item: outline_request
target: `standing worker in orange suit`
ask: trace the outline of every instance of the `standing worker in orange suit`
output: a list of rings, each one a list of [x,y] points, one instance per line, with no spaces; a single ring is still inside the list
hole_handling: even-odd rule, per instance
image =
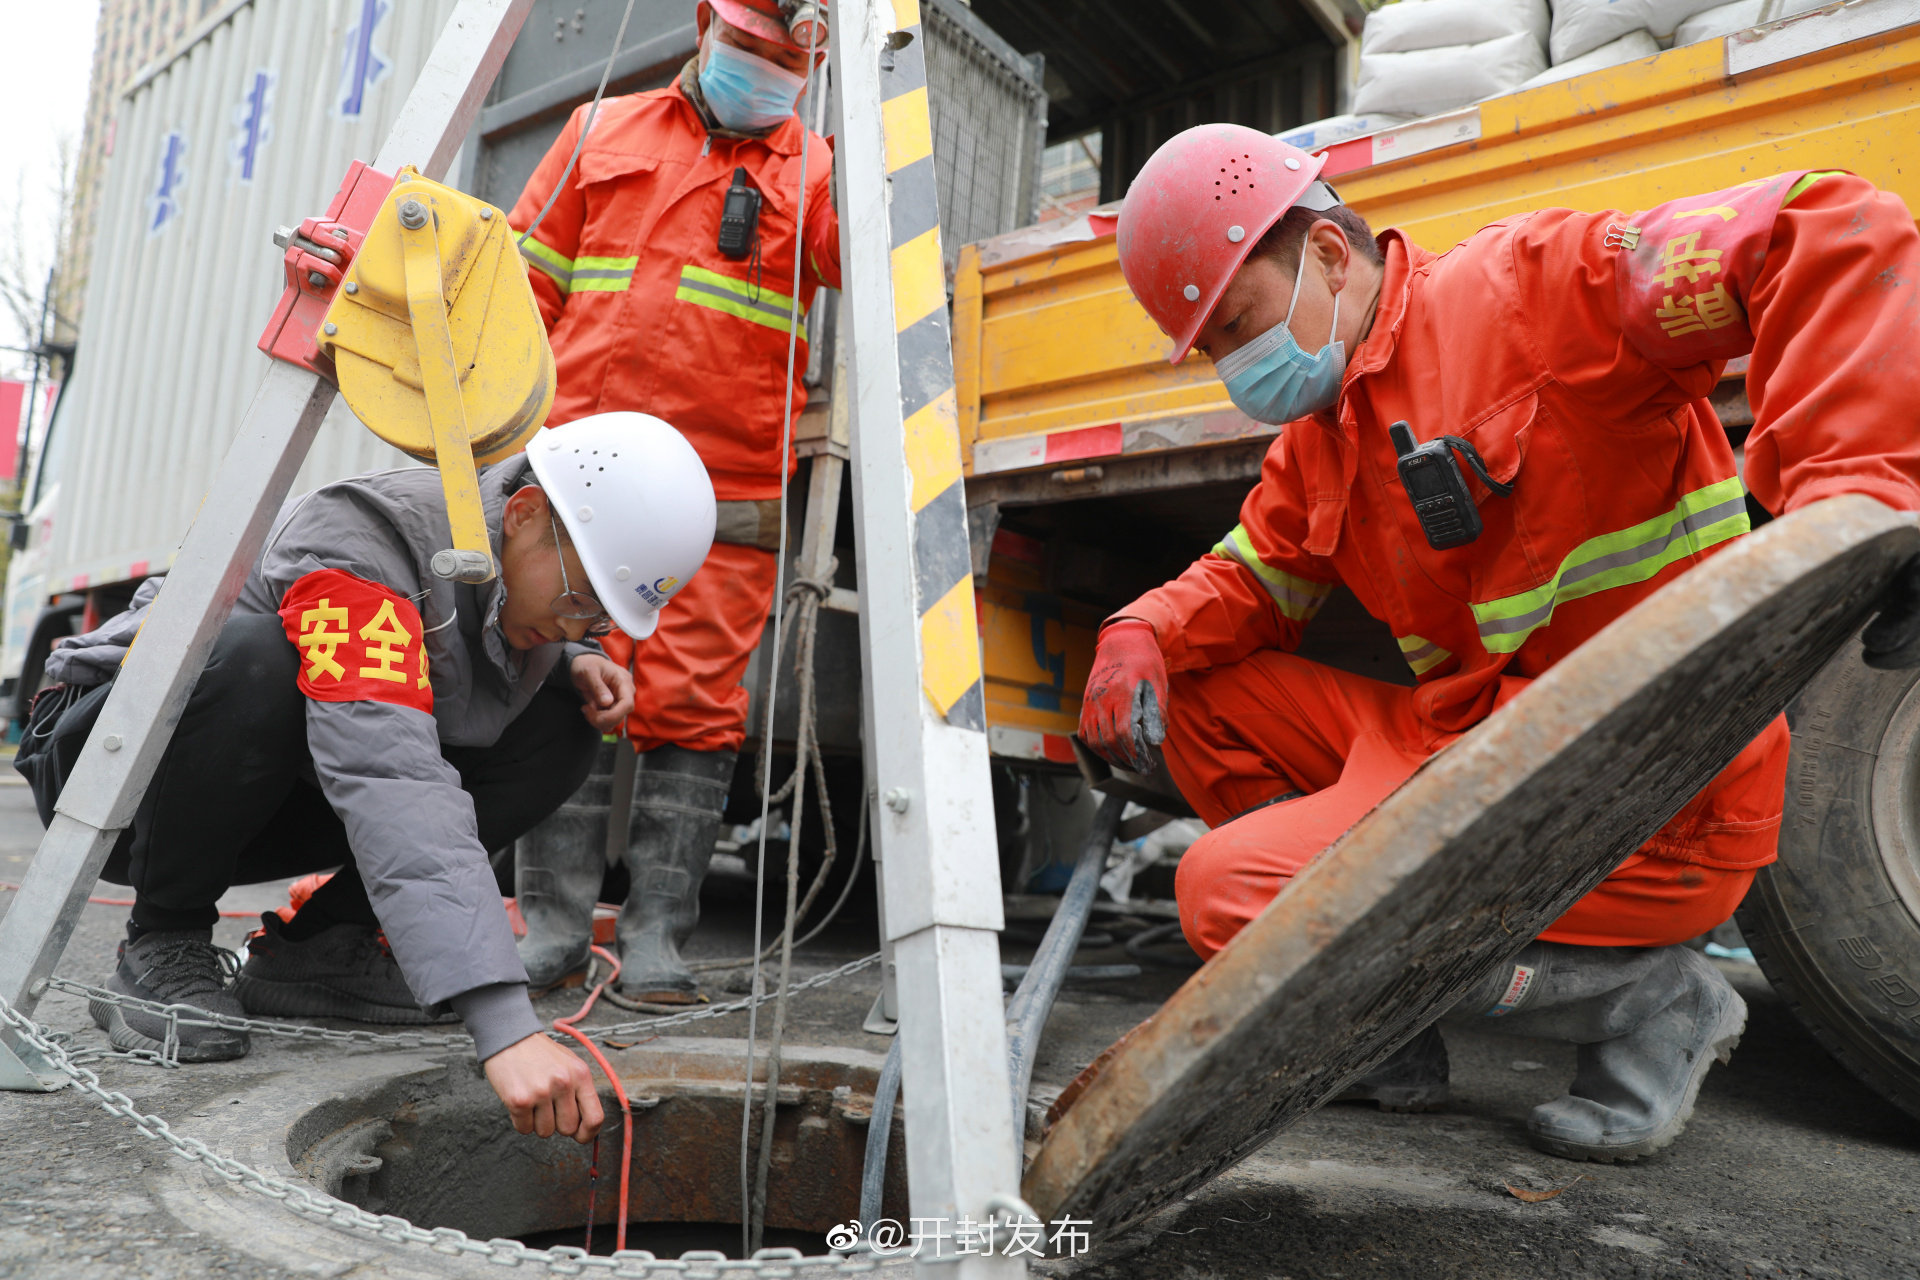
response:
[[[1377,236],[1317,176],[1322,160],[1243,127],[1210,124],[1170,139],[1135,179],[1118,219],[1118,253],[1128,284],[1182,357],[1195,348],[1212,359],[1237,407],[1283,428],[1234,529],[1178,578],[1124,608],[1103,628],[1080,722],[1083,738],[1117,764],[1146,770],[1161,744],[1175,782],[1213,829],[1184,856],[1176,881],[1184,934],[1203,957],[1219,951],[1312,859],[1419,767],[1613,619],[1749,530],[1747,494],[1773,514],[1841,493],[1866,494],[1900,510],[1920,510],[1920,440],[1907,425],[1920,392],[1920,236],[1902,201],[1847,173],[1788,173],[1628,215],[1555,209],[1504,219],[1438,256],[1391,230]],[[1662,1148],[1681,1132],[1706,1069],[1738,1042],[1746,1008],[1719,972],[1681,944],[1730,918],[1758,868],[1775,859],[1789,741],[1784,717],[1771,725],[1646,845],[1447,1016],[1578,1044],[1579,1071],[1567,1095],[1533,1110],[1527,1128],[1536,1147],[1568,1158],[1629,1159]],[[1294,657],[1304,626],[1339,583],[1392,629],[1417,682],[1404,689]],[[1349,1095],[1416,1109],[1446,1097],[1446,1047],[1432,1026]],[[1912,566],[1864,637],[1869,663],[1920,666],[1920,577]],[[1755,424],[1745,444],[1745,480],[1706,397],[1729,358],[1747,354]]]
[[[637,693],[626,735],[640,757],[626,855],[631,887],[618,923],[622,994],[654,1002],[690,1003],[699,987],[678,953],[698,918],[698,892],[713,852],[744,731],[749,695],[740,683],[777,589],[778,498],[796,463],[783,453],[783,423],[804,409],[807,346],[801,333],[788,377],[790,333],[820,287],[840,286],[839,227],[832,200],[830,147],[796,117],[802,90],[827,49],[826,0],[701,0],[696,9],[700,48],[669,88],[604,100],[581,143],[588,108],[578,109],[535,171],[510,218],[521,244],[554,351],[558,377],[552,423],[612,410],[644,411],[672,422],[691,441],[712,478],[719,509],[716,540],[704,571],[650,636],[607,636],[606,653],[633,668]],[[529,929],[519,949],[536,991],[560,982],[587,965],[592,910],[604,869],[610,747],[579,796],[519,845],[515,889]],[[798,307],[793,296],[796,256],[801,266]]]

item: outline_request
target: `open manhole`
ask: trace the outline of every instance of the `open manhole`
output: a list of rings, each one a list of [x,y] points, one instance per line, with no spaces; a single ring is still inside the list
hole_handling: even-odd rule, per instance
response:
[[[364,1092],[333,1097],[303,1113],[286,1133],[290,1163],[325,1191],[374,1213],[398,1215],[423,1228],[451,1227],[479,1240],[514,1238],[539,1247],[581,1243],[587,1216],[590,1150],[571,1141],[518,1135],[476,1066],[468,1062],[371,1081]],[[606,1054],[635,1107],[627,1247],[670,1259],[695,1248],[740,1256],[740,1139],[745,1070],[744,1042],[665,1037]],[[881,1057],[857,1050],[791,1046],[785,1049],[769,1178],[764,1246],[795,1246],[808,1255],[823,1254],[828,1230],[858,1216],[859,1186]],[[608,1121],[601,1135],[594,1252],[612,1251],[623,1137],[618,1107],[602,1086]],[[900,1222],[908,1217],[903,1128],[896,1111],[882,1212]],[[756,1056],[754,1134],[760,1134],[765,1062]]]

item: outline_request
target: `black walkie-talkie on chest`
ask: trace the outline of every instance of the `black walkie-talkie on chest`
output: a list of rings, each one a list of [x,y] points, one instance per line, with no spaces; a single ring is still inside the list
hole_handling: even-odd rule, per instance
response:
[[[751,183],[744,166],[735,169],[732,183],[725,195],[717,240],[718,252],[731,259],[745,259],[751,255],[757,235],[757,225],[763,196]]]
[[[1398,473],[1431,548],[1439,551],[1473,542],[1483,533],[1483,523],[1454,456],[1456,449],[1465,456],[1479,479],[1494,492],[1503,496],[1512,494],[1513,486],[1493,480],[1475,446],[1460,437],[1448,436],[1417,445],[1406,421],[1392,423],[1388,431],[1398,454]]]

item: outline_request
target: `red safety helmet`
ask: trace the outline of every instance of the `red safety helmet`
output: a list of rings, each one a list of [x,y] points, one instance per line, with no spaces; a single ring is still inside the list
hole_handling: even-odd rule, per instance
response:
[[[794,49],[822,51],[828,49],[828,0],[706,0],[724,21],[730,25],[762,39]]]
[[[1186,130],[1163,143],[1133,180],[1118,216],[1117,249],[1121,270],[1132,292],[1163,331],[1175,340],[1170,363],[1181,363],[1237,270],[1261,236],[1297,202],[1324,209],[1338,202],[1323,183],[1310,195],[1325,160],[1254,129],[1216,122]]]

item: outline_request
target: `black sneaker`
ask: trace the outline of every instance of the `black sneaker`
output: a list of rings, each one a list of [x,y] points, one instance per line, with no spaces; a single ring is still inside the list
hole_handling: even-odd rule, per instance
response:
[[[373,928],[352,923],[336,924],[303,941],[285,938],[284,923],[272,912],[262,914],[263,931],[249,939],[249,957],[235,982],[234,993],[249,1014],[288,1017],[334,1017],[385,1025],[420,1025],[457,1021],[455,1014],[433,1014],[418,1005],[381,933]]]
[[[103,985],[114,993],[163,1004],[183,1004],[211,1013],[240,1018],[246,1014],[228,986],[237,965],[234,953],[212,945],[211,930],[191,931],[150,931],[120,946],[117,968]],[[107,1031],[114,1049],[164,1052],[168,1020],[162,1015],[94,999],[89,1001],[89,1012],[96,1025]],[[251,1046],[247,1032],[216,1027],[181,1024],[178,1028],[177,1058],[180,1062],[197,1063],[237,1059],[246,1056]]]

